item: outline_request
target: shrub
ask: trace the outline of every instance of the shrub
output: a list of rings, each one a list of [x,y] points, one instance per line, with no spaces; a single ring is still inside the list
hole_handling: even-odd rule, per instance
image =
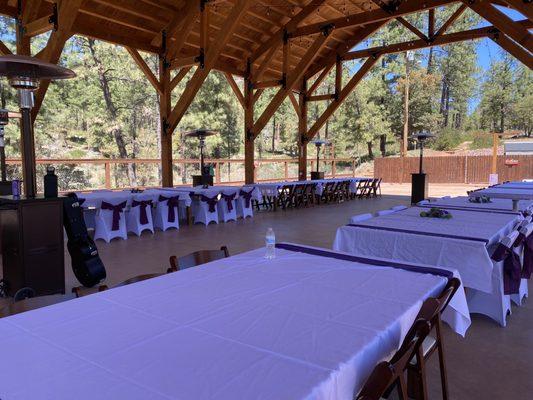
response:
[[[444,151],[453,150],[462,143],[465,139],[461,132],[451,128],[446,128],[441,131],[434,140],[431,146],[434,150]]]

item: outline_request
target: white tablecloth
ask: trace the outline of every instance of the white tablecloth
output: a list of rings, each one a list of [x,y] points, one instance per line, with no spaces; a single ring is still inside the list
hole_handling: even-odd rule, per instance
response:
[[[348,178],[341,178],[329,179],[317,180],[295,181],[286,181],[274,182],[255,184],[254,186],[258,188],[262,192],[263,196],[268,196],[276,198],[279,194],[280,189],[284,186],[294,186],[300,184],[306,184],[315,183],[317,184],[315,192],[318,196],[322,195],[325,185],[329,182],[333,182],[350,181],[349,189],[350,193],[355,193],[357,189],[358,183],[362,180],[367,180],[370,178],[362,178],[358,177],[354,178],[346,177]]]
[[[493,264],[488,251],[488,247],[510,232],[522,218],[520,215],[509,213],[491,213],[456,210],[449,210],[453,217],[449,219],[424,218],[420,217],[420,211],[428,211],[428,208],[413,207],[392,214],[373,218],[357,223],[366,227],[342,226],[336,232],[333,249],[359,255],[382,257],[388,259],[422,263],[459,271],[465,286],[483,291],[488,293],[492,292],[492,276]],[[367,227],[380,227],[419,232],[413,233],[364,228]],[[449,235],[463,238],[453,238],[427,235]]]
[[[486,197],[495,198],[515,200],[533,200],[533,190],[521,188],[505,188],[493,187],[476,191],[469,194],[469,197],[488,196]]]
[[[428,205],[439,207],[444,207],[448,206],[469,209],[482,209],[499,211],[512,211],[512,203],[505,199],[491,199],[491,203],[478,203],[470,202],[468,196],[459,196],[461,197],[439,198],[441,199],[432,200]],[[529,200],[521,200],[518,205],[518,210],[523,211],[528,210],[533,208],[533,201]]]
[[[199,186],[189,188],[185,187],[165,188],[165,190],[169,190],[174,191],[188,193],[194,192],[194,194],[199,195],[204,195],[211,198],[221,193],[229,195],[236,193],[238,198],[241,190],[248,191],[253,190],[252,195],[252,199],[260,201],[262,198],[261,191],[257,189],[252,185],[238,186],[232,186],[217,185],[213,186],[206,188]]]
[[[424,299],[439,293],[447,280],[440,276],[362,264],[278,249],[275,260],[265,260],[262,249],[194,268],[0,320],[0,336],[2,340],[2,361],[0,365],[0,398],[4,400],[27,399],[114,399],[164,399],[203,400],[274,399],[279,400],[314,399],[349,400],[365,381],[375,364],[395,351],[412,323]],[[453,298],[449,311],[452,322],[469,317],[463,290]]]
[[[144,198],[149,197],[154,203],[158,201],[159,195],[162,195],[167,197],[172,195],[172,193],[165,189],[148,189],[140,193],[133,193],[129,191],[108,191],[78,192],[76,193],[79,199],[85,199],[82,205],[83,208],[100,208],[102,201],[115,201],[119,202],[126,201],[128,208],[135,197],[140,197]],[[184,192],[182,196],[180,193],[180,203],[182,202],[184,206],[191,206],[191,200],[188,192]]]

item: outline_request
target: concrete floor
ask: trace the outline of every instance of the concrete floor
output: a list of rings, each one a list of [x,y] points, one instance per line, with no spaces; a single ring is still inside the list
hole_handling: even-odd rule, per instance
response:
[[[116,240],[109,244],[98,240],[97,244],[108,273],[107,285],[112,285],[135,275],[154,272],[164,272],[168,266],[168,257],[173,254],[182,255],[200,249],[212,249],[227,245],[232,255],[263,246],[265,233],[269,226],[274,229],[277,241],[285,241],[330,248],[337,227],[347,223],[350,216],[357,214],[385,209],[395,205],[409,203],[407,185],[384,185],[384,194],[382,198],[349,201],[345,203],[325,205],[305,209],[271,212],[260,212],[254,218],[219,225],[183,227],[178,231],[157,232],[153,235],[145,233],[140,237],[130,236],[127,241]],[[450,399],[533,399],[533,381],[530,370],[533,365],[533,308],[530,300],[522,308],[514,307],[506,328],[502,328],[491,320],[482,316],[473,316],[473,323],[465,338],[460,337],[447,328],[445,338],[450,394]],[[441,399],[436,354],[429,364],[430,399]],[[467,188],[463,186],[433,185],[430,194],[435,197],[447,194],[464,195]],[[66,281],[68,290],[77,283],[71,271],[67,256],[66,271]]]

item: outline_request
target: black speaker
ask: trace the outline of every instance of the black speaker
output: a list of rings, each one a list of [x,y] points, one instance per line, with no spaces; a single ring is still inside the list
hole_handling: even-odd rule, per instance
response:
[[[82,208],[76,195],[73,192],[64,199],[64,225],[68,240],[67,244],[67,248],[71,257],[73,271],[76,277],[83,286],[92,287],[102,282],[106,277],[106,272],[105,267],[99,256],[96,245],[93,240],[88,234],[86,225],[84,221]]]

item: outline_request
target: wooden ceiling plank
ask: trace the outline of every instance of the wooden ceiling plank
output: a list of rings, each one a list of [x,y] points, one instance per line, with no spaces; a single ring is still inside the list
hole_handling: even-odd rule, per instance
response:
[[[159,94],[163,94],[162,86],[160,82],[142,57],[138,51],[130,47],[126,47],[126,49],[133,59],[137,65],[141,70],[149,81]]]
[[[252,72],[253,81],[257,82],[258,81],[263,77],[263,75],[267,68],[271,63],[272,59],[274,56],[278,48],[278,46],[273,46],[266,55],[263,61],[260,65],[255,74]]]
[[[184,9],[184,22],[181,27],[176,33],[174,37],[175,41],[173,42],[169,41],[169,46],[167,50],[167,59],[171,60],[179,54],[185,42],[195,23],[196,23],[197,17],[200,11],[199,2],[198,0],[192,0],[188,3],[186,11]]]

